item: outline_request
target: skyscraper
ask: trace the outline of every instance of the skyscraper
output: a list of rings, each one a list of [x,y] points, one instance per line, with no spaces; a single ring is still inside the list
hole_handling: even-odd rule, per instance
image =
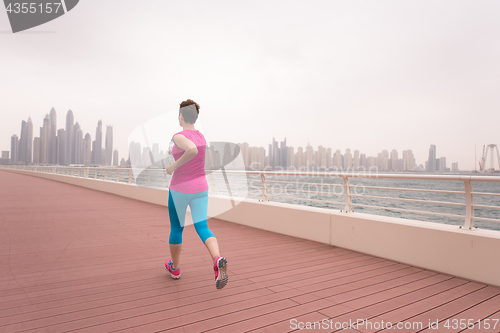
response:
[[[114,150],[113,155],[113,166],[117,166],[119,165],[119,161],[118,150]]]
[[[33,127],[32,122],[30,117],[27,122],[23,120],[21,126],[21,135],[19,141],[18,162],[22,164],[30,164],[32,160],[32,151],[33,131]]]
[[[74,116],[72,110],[67,111],[66,122],[66,154],[65,158],[66,158],[65,164],[67,165],[71,164],[71,162],[73,158],[74,136]]]
[[[18,137],[15,133],[11,138],[11,154],[10,152],[11,158],[11,164],[17,164],[18,162],[19,143]]]
[[[57,117],[56,112],[54,108],[53,107],[50,111],[49,115],[50,123],[49,128],[50,126],[49,133],[49,163],[52,164],[57,164],[58,160],[58,139],[56,135],[57,135]]]
[[[105,159],[104,164],[106,165],[110,165],[112,164],[113,144],[113,127],[107,124],[106,128],[105,149]]]
[[[344,171],[351,170],[352,168],[352,156],[349,148],[347,148],[344,157],[343,169]]]
[[[431,145],[429,151],[429,156],[427,166],[427,170],[428,172],[432,172],[436,171],[436,147],[435,145]]]
[[[312,146],[308,143],[307,147],[306,145],[305,156],[305,162],[304,166],[309,169],[312,165],[314,162],[314,150]]]
[[[354,150],[353,163],[353,170],[358,170],[360,166],[360,161],[359,150]]]
[[[300,145],[297,150],[296,159],[296,168],[300,170],[306,166],[306,160],[304,152],[302,147]]]
[[[440,157],[440,164],[439,162],[440,167],[439,171],[447,171],[446,162],[446,157]]]
[[[35,137],[33,141],[33,164],[40,164],[41,162],[41,138],[39,137]]]
[[[414,156],[412,152],[412,150],[406,150],[404,151],[403,152],[403,158],[405,161],[405,170],[412,170],[416,165],[416,164]]]
[[[102,122],[103,121],[99,120],[98,125],[96,129],[96,136],[94,150],[93,148],[94,163],[99,165],[102,164],[101,158],[102,150]]]
[[[41,163],[44,164],[49,164],[50,162],[50,118],[48,114],[47,113],[43,121],[43,127],[41,128],[41,132],[40,136],[41,140]]]
[[[333,167],[337,169],[338,170],[342,170],[342,155],[340,150],[338,149],[337,149],[334,155],[333,160]]]
[[[83,133],[80,126],[78,122],[76,122],[74,126],[74,147],[73,151],[74,151],[73,159],[72,163],[77,164],[82,164],[83,162]]]
[[[280,151],[281,155],[280,158],[280,162],[279,166],[280,166],[284,169],[282,170],[286,170],[288,166],[288,149],[286,143],[286,136],[284,140],[280,144]]]
[[[331,168],[332,164],[332,150],[331,148],[327,148],[326,153],[326,168],[329,169]]]
[[[50,135],[52,136],[56,136],[57,128],[57,117],[56,112],[54,108],[51,108],[49,115],[50,121]]]
[[[65,165],[66,163],[66,142],[67,142],[65,129],[59,129],[58,132],[58,149],[57,164],[61,165]]]
[[[25,162],[26,164],[30,164],[32,163],[33,143],[33,124],[30,116],[27,121],[26,128],[26,144],[25,142],[26,149]]]
[[[92,142],[91,137],[89,133],[86,133],[84,140],[83,147],[83,164],[88,165],[92,163]]]
[[[383,150],[382,152],[377,155],[377,160],[376,158],[377,163],[377,167],[379,171],[387,171],[389,166],[389,154],[387,150]]]

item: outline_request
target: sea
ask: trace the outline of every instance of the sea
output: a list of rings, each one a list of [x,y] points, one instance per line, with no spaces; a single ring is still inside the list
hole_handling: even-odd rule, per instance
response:
[[[465,216],[465,204],[464,183],[460,181],[372,178],[349,178],[352,195],[352,211],[362,213],[439,223],[459,226],[463,226],[465,221],[464,217],[439,216],[422,213],[406,212],[392,209],[402,209]],[[267,201],[278,202],[324,208],[340,211],[345,209],[345,187],[342,177],[326,176],[319,177],[301,176],[277,175],[266,174],[267,192]],[[213,172],[207,171],[207,179],[211,194],[220,195],[230,195],[242,198],[263,199],[262,181],[259,174],[227,173],[225,178],[221,172]],[[168,188],[170,177],[161,169],[141,173],[135,182],[140,186],[160,188]],[[500,194],[500,182],[472,182],[473,193],[491,193]],[[500,196],[474,195],[474,204],[500,207]],[[474,216],[500,220],[500,209],[482,208],[474,208]],[[481,229],[496,230],[500,231],[500,222],[475,220],[473,226]],[[405,189],[436,190],[463,193],[444,193],[398,190],[393,189]],[[387,198],[421,200],[417,202],[375,198],[371,197],[382,197]],[[426,202],[428,201],[454,203],[463,204],[463,206]],[[362,207],[357,204],[381,207],[381,208]],[[128,177],[124,176],[120,181],[127,181]]]

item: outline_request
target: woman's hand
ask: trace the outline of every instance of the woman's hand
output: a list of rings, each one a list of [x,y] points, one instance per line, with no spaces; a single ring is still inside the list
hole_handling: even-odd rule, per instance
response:
[[[175,162],[174,163],[170,163],[166,168],[166,170],[167,174],[172,175],[173,173],[177,168],[177,166]]]

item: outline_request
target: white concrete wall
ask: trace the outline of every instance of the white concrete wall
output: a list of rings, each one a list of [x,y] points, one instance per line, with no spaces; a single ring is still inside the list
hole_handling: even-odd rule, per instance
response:
[[[231,202],[227,197],[211,196],[209,200],[209,216],[240,224],[349,249],[444,273],[498,286],[500,286],[500,261],[498,257],[500,250],[500,232],[485,230],[466,230],[450,225],[378,216],[358,213],[341,213],[333,210],[288,204],[268,202],[263,203],[256,200],[247,199],[233,208]],[[166,206],[168,197],[166,190],[141,188],[137,186],[106,181],[21,171],[7,170],[50,179]]]

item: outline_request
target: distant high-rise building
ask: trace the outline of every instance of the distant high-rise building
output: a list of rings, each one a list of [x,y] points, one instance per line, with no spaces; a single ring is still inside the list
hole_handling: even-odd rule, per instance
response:
[[[44,164],[49,164],[50,162],[50,118],[48,114],[47,113],[43,121],[43,126],[41,129],[40,137],[41,139],[41,163]]]
[[[106,127],[105,148],[105,165],[110,165],[112,164],[113,144],[113,127],[109,125],[107,126]]]
[[[32,163],[33,145],[33,124],[30,116],[27,121],[26,128],[26,142],[25,140],[26,149],[25,162],[26,164],[30,164]]]
[[[58,155],[59,151],[58,147],[59,143],[57,136],[57,117],[56,112],[54,108],[53,107],[50,111],[49,116],[50,121],[49,128],[49,163],[52,164],[57,164],[58,162]]]
[[[131,163],[131,165],[136,166],[140,165],[141,161],[141,145],[138,141],[137,143],[132,141],[129,145],[129,159]],[[219,155],[217,151],[217,154],[214,153],[212,154],[214,162],[214,166],[217,167],[221,165],[220,153]],[[211,148],[213,149],[213,145]]]
[[[362,153],[361,155],[360,153],[359,165],[362,170],[367,170],[368,168],[367,160],[366,156],[367,155]]]
[[[440,171],[441,169],[440,164],[441,160],[440,159],[436,159],[435,162],[435,166],[434,171]]]
[[[299,146],[297,150],[296,157],[296,163],[295,165],[297,169],[301,169],[305,168],[306,164],[306,158],[304,152],[303,147]]]
[[[56,112],[54,108],[51,108],[49,115],[50,121],[50,135],[52,136],[56,136],[57,130],[57,117]]]
[[[269,160],[266,166],[267,167],[272,167],[272,160],[273,162],[272,153],[273,148],[272,144],[269,144],[268,149],[268,158]]]
[[[35,137],[33,141],[33,164],[40,164],[41,162],[41,138],[39,137]]]
[[[57,139],[58,137],[58,149],[57,164],[61,165],[65,165],[66,163],[66,141],[67,143],[66,137],[66,133],[65,129],[59,129]]]
[[[378,168],[378,162],[376,157],[372,156],[368,156],[367,159],[367,167],[370,171],[374,168]]]
[[[286,170],[288,166],[288,149],[286,143],[286,136],[284,140],[280,144],[280,154],[281,154],[280,158],[280,162],[279,166],[283,168],[283,170]]]
[[[91,137],[89,133],[86,133],[85,137],[83,141],[83,164],[88,165],[92,163],[92,142]]]
[[[16,164],[18,163],[19,147],[19,140],[17,135],[15,133],[11,138],[11,149],[10,153],[11,157],[11,164]]]
[[[292,170],[295,164],[294,161],[294,155],[295,157],[294,151],[294,147],[290,146],[288,146],[287,149],[287,167],[288,169],[292,168]]]
[[[153,145],[152,149],[154,161],[156,162],[160,160],[159,144],[157,143],[153,143]],[[115,165],[115,161],[114,156],[115,151],[117,152],[117,150],[115,150],[113,153],[113,165]],[[117,166],[119,161],[117,161],[116,160]],[[107,137],[106,138],[107,140]]]
[[[50,146],[50,160],[49,158],[50,164],[58,164],[59,145],[59,141],[57,136],[53,136],[51,137]]]
[[[73,163],[78,164],[83,164],[83,153],[84,149],[83,144],[83,132],[78,122],[76,122],[74,126],[74,150],[73,148],[74,154]]]
[[[398,153],[396,149],[393,149],[390,154],[390,158],[388,162],[388,170],[397,170],[396,166],[398,158]]]
[[[96,135],[95,144],[93,149],[94,163],[99,165],[102,164],[101,158],[102,152],[102,121],[100,120],[98,121],[98,125],[96,128]]]
[[[377,163],[377,167],[379,171],[385,171],[389,170],[389,154],[387,150],[383,150],[382,152],[377,155],[377,160],[376,158]]]
[[[71,164],[73,159],[74,137],[74,116],[72,110],[67,111],[66,122],[66,155],[65,153],[66,163],[64,164],[68,165]]]
[[[348,170],[352,170],[352,155],[349,148],[347,148],[344,157],[343,170],[347,171]]]
[[[412,170],[416,165],[415,159],[413,154],[412,151],[413,150],[406,150],[404,151],[403,152],[403,160],[405,160],[405,170]]]
[[[321,145],[318,146],[317,155],[317,160],[315,161],[319,168],[323,169],[322,170],[326,169],[326,148]]]
[[[333,158],[333,167],[337,169],[337,170],[341,170],[343,166],[342,165],[342,155],[340,150],[336,150],[336,151]]]
[[[2,151],[2,154],[0,158],[0,165],[6,165],[10,164],[9,151]]]
[[[327,148],[326,153],[326,168],[329,169],[331,168],[332,164],[332,150],[331,148]]]
[[[113,166],[117,166],[119,165],[119,161],[118,150],[115,149],[113,153]]]
[[[440,157],[439,162],[440,160],[439,165],[439,171],[447,171],[446,162],[446,157]]]
[[[353,161],[353,170],[358,170],[360,166],[360,159],[359,150],[354,150]]]
[[[431,145],[429,151],[429,155],[428,160],[427,167],[426,171],[431,172],[437,171],[436,170],[436,147],[435,145]]]
[[[453,162],[452,165],[452,170],[453,172],[457,172],[459,171],[458,166],[458,162]]]
[[[27,122],[23,120],[21,124],[21,134],[19,138],[18,145],[18,157],[17,159],[19,164],[25,164],[26,148],[26,138]]]
[[[314,150],[312,146],[308,143],[307,147],[306,145],[305,158],[305,165],[303,165],[307,168],[309,168],[313,165],[314,161]]]
[[[19,146],[18,159],[19,163],[24,164],[30,164],[32,161],[32,151],[33,131],[33,127],[32,122],[30,117],[27,122],[23,120],[21,126],[21,135],[19,141]]]

